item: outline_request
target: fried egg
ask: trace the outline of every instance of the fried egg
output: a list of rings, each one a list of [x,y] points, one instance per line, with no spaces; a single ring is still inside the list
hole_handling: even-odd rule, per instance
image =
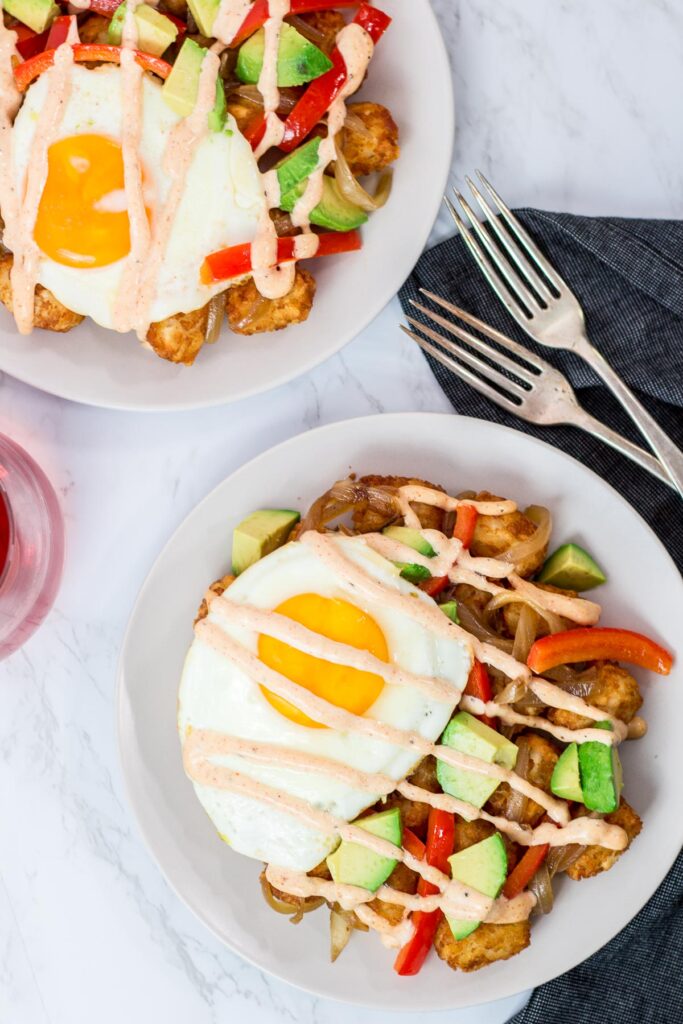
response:
[[[104,327],[115,329],[113,311],[130,247],[129,226],[125,195],[121,129],[124,116],[121,99],[121,68],[110,64],[91,70],[75,64],[70,71],[70,88],[60,129],[48,151],[48,170],[33,234],[41,254],[38,281],[71,311],[88,316]],[[209,133],[199,144],[187,176],[184,192],[158,275],[155,297],[148,314],[151,323],[201,307],[225,285],[206,286],[200,282],[200,269],[205,256],[218,249],[252,240],[265,200],[259,171],[250,147],[229,115],[225,131]],[[140,146],[145,204],[152,229],[172,185],[164,160],[169,135],[181,119],[163,100],[160,82],[144,74],[142,91],[143,113]],[[38,119],[47,97],[50,76],[43,75],[30,87],[14,124],[14,172],[17,189],[22,193]]]
[[[208,619],[271,667],[339,707],[436,741],[451,716],[455,704],[437,700],[413,686],[384,682],[381,676],[317,659],[282,642],[231,622],[230,605],[243,604],[278,612],[331,639],[369,651],[379,659],[416,674],[436,677],[452,682],[455,696],[465,686],[473,655],[455,629],[453,637],[435,633],[417,621],[394,601],[369,598],[318,558],[306,544],[291,542],[248,568],[224,593],[225,601],[210,604]],[[181,743],[195,729],[208,729],[233,736],[266,742],[342,763],[367,773],[381,772],[400,782],[416,766],[415,752],[363,735],[322,726],[285,701],[259,686],[228,658],[197,635],[187,655],[180,687],[178,722]],[[222,838],[241,854],[304,872],[318,864],[339,841],[254,798],[193,782],[198,797]],[[335,777],[249,761],[230,754],[213,760],[351,822],[378,798]],[[395,566],[370,549],[360,537],[331,537],[343,554],[384,586],[386,594],[404,594],[412,600],[432,603],[432,599],[400,577]]]

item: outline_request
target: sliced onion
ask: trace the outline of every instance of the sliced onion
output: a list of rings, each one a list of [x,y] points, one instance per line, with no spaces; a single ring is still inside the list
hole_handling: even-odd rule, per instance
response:
[[[297,15],[289,15],[286,20],[293,27],[302,35],[311,42],[326,51],[329,48],[330,40],[334,46],[334,37],[324,32]]]
[[[518,566],[537,555],[547,546],[552,529],[552,518],[548,509],[541,506],[529,506],[525,511],[525,515],[538,526],[532,536],[526,540],[514,544],[499,556],[503,560]]]
[[[208,306],[207,320],[204,339],[206,344],[213,344],[218,340],[223,323],[225,311],[225,293],[221,293],[211,299]]]
[[[586,846],[575,844],[569,844],[565,846],[554,847],[550,850],[546,862],[547,867],[551,878],[556,874],[566,871],[579,857],[585,850]]]
[[[522,595],[514,590],[507,590],[493,596],[484,609],[485,620],[489,623],[493,613],[508,604],[520,603],[533,609],[537,615],[545,620],[551,633],[562,632],[564,628],[561,618],[556,614],[544,608],[527,595]]]
[[[237,97],[259,109],[263,109],[263,98],[257,86],[248,84],[241,84],[230,90],[229,98]],[[297,101],[297,95],[284,89],[281,89],[277,113],[283,115],[291,112]]]
[[[257,292],[256,296],[242,317],[232,325],[233,327],[242,330],[256,322],[261,318],[266,311],[270,302],[272,301]]]
[[[573,671],[569,666],[561,666],[565,671],[560,673],[556,670],[548,671],[545,676],[566,692],[584,699],[590,698],[593,694],[599,680],[599,673],[597,668],[593,666],[582,672]]]
[[[504,814],[510,821],[521,823],[528,807],[529,799],[522,793],[511,787],[506,809]],[[527,779],[530,762],[530,744],[527,736],[521,736],[518,741],[518,753],[515,765],[515,774],[522,779]]]
[[[353,509],[365,510],[369,508],[390,520],[400,513],[395,489],[377,486],[369,486],[352,479],[348,478],[334,484],[332,488],[319,497],[309,509],[301,523],[300,533],[310,530],[320,530],[333,520]]]
[[[348,943],[352,933],[353,927],[347,914],[336,910],[332,909],[330,915],[330,952],[331,962],[335,961]]]
[[[512,656],[518,661],[525,664],[530,650],[538,632],[539,618],[535,610],[526,603],[521,609],[512,650]]]
[[[380,178],[374,196],[367,192],[352,173],[338,140],[336,142],[335,179],[340,191],[348,201],[360,207],[367,212],[372,212],[382,207],[387,201],[391,192],[393,177],[393,172],[389,170],[385,171]]]
[[[367,139],[373,139],[372,133],[362,119],[357,115],[347,110],[347,111],[343,127]]]
[[[290,923],[297,924],[301,921],[304,915],[316,909],[325,903],[324,897],[305,897],[295,913],[290,919]]]
[[[536,909],[543,914],[549,914],[553,907],[554,899],[550,873],[548,868],[547,863],[543,863],[538,869],[528,886],[529,890],[536,896]]]
[[[507,653],[512,652],[513,641],[494,633],[470,607],[462,602],[458,602],[458,613],[462,627],[479,640],[490,644]]]
[[[537,709],[547,707],[546,703],[531,690],[523,679],[518,679],[509,683],[496,697],[496,703],[513,705],[522,709]]]

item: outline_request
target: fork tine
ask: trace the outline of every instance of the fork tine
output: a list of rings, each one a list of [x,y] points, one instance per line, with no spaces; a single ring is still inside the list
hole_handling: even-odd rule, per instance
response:
[[[507,253],[521,275],[547,303],[553,300],[553,296],[545,281],[541,278],[527,257],[520,249],[509,233],[501,228],[499,220],[480,191],[470,177],[466,176],[465,180],[472,194],[483,212],[489,227]]]
[[[478,372],[482,377],[495,384],[509,394],[524,400],[530,393],[515,381],[511,380],[493,367],[451,340],[444,337],[426,325],[406,315],[407,321],[414,327],[421,331],[444,348],[455,355],[459,360]]]
[[[484,382],[463,365],[410,330],[404,325],[400,325],[401,330],[425,351],[432,355],[435,359],[481,394],[488,398],[505,410],[521,415],[520,409],[518,405]]]
[[[469,220],[472,229],[476,235],[498,274],[502,277],[510,290],[531,314],[541,310],[541,305],[511,264],[497,246],[491,236],[483,226],[465,198],[457,189],[453,188],[453,192]]]
[[[560,292],[568,286],[544,256],[521,224],[490,183],[481,172],[477,170],[477,175],[481,183],[488,193],[498,210],[504,222],[538,268],[555,287]]]
[[[486,342],[470,333],[419,303],[411,299],[410,303],[427,317],[446,329],[468,345],[498,365],[503,367],[520,379],[526,382],[532,386],[539,381],[539,376],[522,365],[496,350]]]
[[[452,216],[462,239],[480,270],[497,296],[514,319],[523,326],[527,324],[528,318],[516,299],[501,279],[494,273],[488,260],[477,240],[468,229],[453,204],[448,197],[444,197],[444,202]]]
[[[517,355],[526,362],[540,371],[544,371],[551,368],[549,363],[534,352],[528,350],[522,345],[497,330],[467,311],[451,303],[427,289],[420,288],[419,291],[435,303],[476,329],[489,338]]]

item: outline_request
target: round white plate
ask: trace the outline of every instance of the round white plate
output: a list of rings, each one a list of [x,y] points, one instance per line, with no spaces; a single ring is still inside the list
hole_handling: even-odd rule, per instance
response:
[[[366,327],[397,291],[421,254],[438,211],[450,165],[454,121],[451,76],[444,43],[428,0],[387,0],[381,5],[395,20],[377,48],[361,98],[383,103],[390,109],[400,128],[402,153],[395,170],[393,193],[388,204],[363,226],[363,250],[311,263],[318,285],[313,311],[305,323],[280,332],[244,338],[231,333],[226,327],[217,345],[204,347],[193,367],[174,366],[140,345],[134,335],[119,335],[86,321],[66,336],[36,329],[30,337],[19,336],[10,315],[0,304],[0,370],[54,395],[97,406],[142,411],[179,410],[224,403],[266,390],[304,373],[333,354]]]
[[[183,772],[176,728],[176,693],[184,657],[192,638],[192,619],[207,584],[229,570],[231,529],[249,511],[264,506],[302,508],[348,471],[415,475],[444,485],[452,494],[466,488],[488,489],[521,502],[546,504],[554,515],[553,545],[573,539],[591,551],[608,574],[609,582],[593,595],[604,605],[603,623],[643,631],[669,646],[679,644],[683,583],[663,546],[628,504],[588,469],[555,449],[521,433],[487,422],[458,416],[415,413],[358,418],[302,434],[254,459],[217,487],[184,521],[158,558],[140,594],[129,624],[120,662],[119,717],[120,748],[129,797],[149,847],[178,896],[234,951],[271,973],[319,995],[390,1010],[432,1010],[456,1008],[501,998],[550,980],[588,957],[624,927],[651,895],[674,860],[683,839],[683,820],[680,814],[680,754],[675,725],[683,719],[683,664],[679,658],[668,679],[641,673],[649,731],[644,740],[623,747],[626,796],[644,819],[643,834],[610,872],[579,884],[560,878],[553,914],[533,922],[531,947],[518,956],[472,974],[454,973],[434,955],[417,977],[401,979],[392,970],[393,957],[373,934],[357,934],[334,966],[328,962],[327,914],[312,914],[296,927],[272,912],[263,901],[258,884],[259,864],[232,852],[219,840]]]

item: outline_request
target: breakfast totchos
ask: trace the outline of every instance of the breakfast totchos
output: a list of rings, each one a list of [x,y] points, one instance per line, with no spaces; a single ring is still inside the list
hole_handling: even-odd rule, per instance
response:
[[[51,0],[2,0],[0,41],[0,299],[13,314],[19,331],[28,335],[34,327],[66,332],[88,317],[110,331],[136,332],[141,341],[165,359],[190,365],[205,342],[217,340],[226,314],[231,330],[243,335],[278,329],[306,320],[314,299],[315,279],[298,261],[356,252],[362,245],[360,228],[391,194],[391,164],[399,154],[398,130],[388,109],[374,102],[349,102],[364,81],[375,50],[391,21],[376,7],[353,0],[166,0],[160,2],[80,0],[61,9]]]
[[[643,634],[599,624],[600,605],[578,594],[606,581],[595,557],[571,542],[548,554],[552,525],[549,509],[533,505],[522,511],[513,501],[488,493],[461,492],[457,497],[419,479],[373,476],[340,480],[304,514],[282,508],[251,512],[234,530],[230,572],[210,585],[199,610],[179,689],[178,724],[184,768],[221,839],[236,852],[264,862],[261,885],[270,907],[298,922],[311,910],[329,907],[332,959],[337,957],[355,930],[376,932],[393,954],[398,975],[416,975],[432,949],[454,969],[471,971],[522,952],[530,943],[530,915],[553,909],[553,878],[560,872],[577,881],[610,869],[642,828],[640,818],[624,797],[619,745],[644,734],[639,685],[623,662],[666,675],[671,667],[671,654]]]

